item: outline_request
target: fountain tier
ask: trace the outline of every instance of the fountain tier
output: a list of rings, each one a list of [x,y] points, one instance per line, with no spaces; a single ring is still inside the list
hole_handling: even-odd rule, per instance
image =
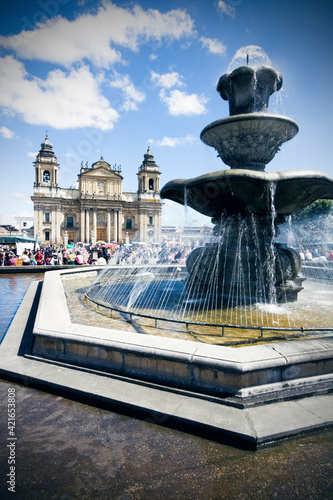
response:
[[[235,169],[249,169],[253,170],[264,171],[266,164],[270,162],[278,151],[283,143],[293,138],[298,132],[298,125],[292,120],[287,117],[256,113],[255,114],[239,115],[232,116],[228,118],[218,120],[205,127],[201,133],[200,138],[206,144],[215,148],[224,163]]]

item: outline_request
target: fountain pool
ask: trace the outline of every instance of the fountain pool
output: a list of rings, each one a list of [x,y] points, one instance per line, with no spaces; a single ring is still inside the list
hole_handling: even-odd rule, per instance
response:
[[[254,343],[274,342],[299,338],[308,339],[331,334],[333,329],[333,283],[307,280],[305,289],[298,301],[278,305],[250,304],[245,307],[234,307],[218,309],[214,307],[202,309],[189,299],[186,304],[183,280],[186,274],[184,269],[179,267],[130,267],[121,269],[114,267],[99,271],[97,275],[74,279],[75,275],[64,276],[62,280],[68,303],[69,311],[73,322],[106,327],[164,337],[192,340],[209,344],[239,346]]]

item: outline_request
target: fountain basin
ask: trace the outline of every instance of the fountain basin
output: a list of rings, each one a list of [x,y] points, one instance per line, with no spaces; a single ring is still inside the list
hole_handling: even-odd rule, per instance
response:
[[[233,168],[249,169],[261,171],[264,171],[266,164],[270,162],[278,151],[283,143],[290,140],[297,134],[299,129],[297,123],[287,117],[263,113],[250,113],[248,114],[241,114],[218,120],[206,126],[202,131],[200,137],[204,143],[215,148],[224,163]]]
[[[138,412],[142,415],[155,416],[154,422],[161,424],[175,422],[199,432],[214,432],[218,439],[231,439],[231,444],[255,448],[279,440],[332,425],[331,405],[333,345],[333,337],[304,341],[283,342],[278,344],[246,347],[236,349],[202,345],[197,343],[128,333],[107,328],[74,324],[70,321],[60,272],[47,272],[43,284],[32,283],[0,347],[0,375],[20,383],[97,405],[102,404],[117,410]],[[74,268],[69,274],[77,273],[78,279],[86,270]],[[96,272],[96,267],[89,272]]]
[[[283,342],[279,344],[244,347],[236,349],[220,346],[214,346],[183,340],[152,336],[118,330],[76,324],[71,322],[61,279],[83,271],[53,272],[45,275],[41,297],[34,326],[32,354],[34,356],[136,378],[170,386],[223,396],[228,395],[243,403],[253,404],[255,399],[262,396],[267,400],[274,400],[277,392],[282,399],[283,387],[288,388],[289,395],[305,390],[306,383],[311,379],[311,389],[320,381],[315,378],[319,376],[327,385],[332,369],[332,341],[331,337],[306,341]]]
[[[306,170],[290,170],[278,172],[261,172],[242,169],[231,169],[218,171],[190,179],[177,179],[169,182],[161,189],[161,198],[167,198],[183,205],[186,204],[203,215],[219,219],[222,213],[232,214],[245,213],[249,210],[253,215],[264,216],[270,212],[272,197],[271,192],[273,183],[276,187],[274,196],[276,223],[281,218],[280,222],[284,222],[284,217],[299,211],[318,199],[333,198],[333,178],[318,171]]]

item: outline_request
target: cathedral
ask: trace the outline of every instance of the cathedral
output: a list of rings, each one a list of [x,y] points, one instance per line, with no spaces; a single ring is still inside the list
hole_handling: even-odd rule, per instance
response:
[[[78,179],[70,188],[59,187],[58,180],[59,163],[47,134],[34,163],[35,173],[34,189],[32,198],[34,209],[34,236],[43,242],[56,245],[79,242],[87,243],[99,241],[123,243],[134,241],[159,243],[161,238],[161,210],[162,206],[160,198],[160,171],[149,146],[137,174],[138,186],[137,192],[123,192],[121,167],[107,163],[102,157],[90,167],[82,162]]]

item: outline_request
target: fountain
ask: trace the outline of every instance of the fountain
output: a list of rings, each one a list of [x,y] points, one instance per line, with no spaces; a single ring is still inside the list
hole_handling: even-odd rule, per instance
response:
[[[80,398],[160,416],[160,422],[171,420],[242,441],[253,447],[332,424],[331,400],[333,356],[332,319],[325,313],[332,310],[330,302],[325,309],[311,305],[308,314],[313,324],[307,337],[303,326],[297,330],[303,338],[285,342],[287,335],[270,344],[262,335],[264,330],[277,331],[274,315],[271,324],[261,312],[264,308],[290,306],[292,312],[306,290],[302,291],[301,260],[296,250],[276,240],[281,222],[319,198],[333,198],[333,179],[317,171],[287,171],[266,174],[265,169],[283,143],[294,137],[298,130],[297,124],[288,118],[267,113],[268,98],[282,86],[282,76],[272,68],[243,66],[220,78],[217,91],[230,103],[230,116],[208,125],[200,134],[203,142],[215,148],[220,156],[231,168],[189,179],[169,181],[162,189],[161,196],[189,206],[214,220],[214,241],[192,251],[185,266],[158,265],[143,267],[92,267],[46,273],[43,284],[30,287],[1,345],[0,370],[5,376]],[[223,345],[210,345],[200,338],[190,341],[179,336],[147,335],[145,330],[127,331],[111,318],[108,325],[96,324],[95,317],[89,322],[73,322],[66,299],[66,280],[77,279],[82,287],[83,278],[88,275],[91,283],[85,295],[102,312],[108,311],[112,318],[114,310],[128,321],[135,314],[169,323],[183,321],[187,326],[194,323],[203,337],[207,329],[218,328],[221,339],[227,327],[233,327],[239,336],[243,328],[259,329],[259,345],[241,345],[237,349]],[[325,325],[318,327],[323,315]]]
[[[206,144],[215,148],[219,156],[231,169],[211,173],[192,179],[179,179],[168,182],[161,191],[161,197],[189,206],[200,213],[212,217],[217,243],[195,250],[187,260],[188,277],[185,284],[192,295],[198,297],[210,294],[216,295],[216,300],[240,306],[250,303],[277,303],[295,301],[302,288],[303,278],[299,277],[301,258],[296,250],[284,244],[275,242],[279,232],[278,226],[289,216],[301,210],[318,198],[333,198],[333,179],[317,171],[286,171],[274,173],[264,172],[266,166],[274,157],[283,143],[293,138],[298,133],[298,126],[292,119],[267,113],[269,97],[282,87],[282,75],[270,67],[264,66],[259,67],[241,66],[220,78],[217,89],[222,98],[229,101],[230,117],[218,120],[206,126],[201,133],[201,140]]]
[[[136,269],[105,270],[87,290],[88,299],[104,307],[159,319],[180,320],[193,323],[259,327],[276,327],[283,323],[272,306],[295,301],[303,287],[304,277],[300,276],[301,258],[295,249],[277,240],[280,226],[293,214],[320,198],[333,198],[333,179],[319,172],[304,170],[265,173],[265,167],[274,157],[283,143],[293,138],[298,132],[298,125],[287,117],[268,113],[269,97],[282,88],[282,75],[269,66],[255,66],[243,65],[224,75],[218,81],[217,90],[223,99],[229,102],[230,116],[207,125],[201,132],[201,141],[215,148],[219,156],[231,169],[214,172],[191,179],[179,179],[168,182],[161,190],[161,196],[190,207],[204,215],[211,217],[214,225],[214,240],[192,251],[186,261],[186,272],[178,267],[165,269],[156,266]],[[282,326],[292,327],[289,315]]]

